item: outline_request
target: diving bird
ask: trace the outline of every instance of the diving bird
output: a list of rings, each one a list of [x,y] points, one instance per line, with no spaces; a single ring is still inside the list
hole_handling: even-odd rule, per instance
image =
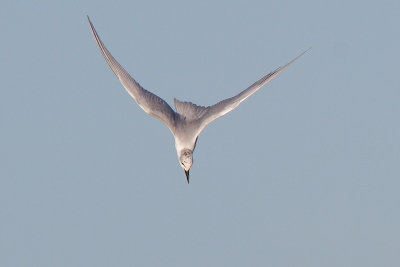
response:
[[[174,136],[176,149],[179,163],[185,173],[188,184],[189,182],[189,172],[193,162],[193,154],[199,134],[209,123],[233,110],[243,101],[271,80],[309,50],[309,49],[300,54],[285,65],[278,68],[264,76],[242,92],[230,98],[221,101],[211,106],[199,106],[190,102],[180,101],[174,98],[175,111],[162,99],[156,95],[146,90],[134,79],[129,74],[115,59],[104,45],[94,27],[88,16],[87,16],[91,29],[102,54],[110,67],[127,91],[135,100],[140,107],[147,113],[155,117],[167,125]]]

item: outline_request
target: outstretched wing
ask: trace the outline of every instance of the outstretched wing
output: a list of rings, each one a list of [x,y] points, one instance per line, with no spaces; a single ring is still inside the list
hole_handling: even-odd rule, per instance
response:
[[[278,68],[270,73],[266,75],[246,89],[240,93],[233,97],[226,99],[206,108],[207,109],[203,116],[202,116],[198,134],[211,122],[236,108],[240,103],[246,99],[255,92],[270,81],[305,53],[310,49],[308,49],[292,60],[285,65]]]
[[[122,84],[130,95],[134,98],[138,105],[147,113],[157,118],[167,125],[173,134],[175,130],[175,113],[169,105],[165,101],[154,94],[142,88],[140,84],[135,81],[115,59],[107,49],[102,42],[93,25],[87,16],[92,31],[98,45],[102,53],[108,64],[112,70],[119,79]]]

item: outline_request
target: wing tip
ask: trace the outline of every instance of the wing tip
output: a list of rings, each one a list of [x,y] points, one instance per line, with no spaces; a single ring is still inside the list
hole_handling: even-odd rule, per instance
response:
[[[88,15],[86,15],[86,17],[90,25],[92,25],[92,23]]]
[[[310,47],[304,51],[299,55],[296,57],[291,61],[289,62],[291,63],[295,61],[302,56],[312,48],[313,47]]]
[[[313,48],[312,47],[311,45],[309,48],[304,51],[297,57],[296,58],[296,59],[300,57],[306,53]]]

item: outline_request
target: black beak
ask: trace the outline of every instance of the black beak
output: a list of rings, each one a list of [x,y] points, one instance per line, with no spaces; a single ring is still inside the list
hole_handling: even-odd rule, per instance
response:
[[[187,172],[185,169],[185,172],[188,184],[189,184],[189,169]]]

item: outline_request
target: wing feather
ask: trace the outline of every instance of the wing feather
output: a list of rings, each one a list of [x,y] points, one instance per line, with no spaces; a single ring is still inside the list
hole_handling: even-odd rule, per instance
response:
[[[230,98],[221,101],[214,105],[207,107],[206,111],[201,119],[201,123],[199,129],[199,133],[210,123],[216,119],[226,114],[236,108],[242,102],[258,90],[269,82],[281,72],[284,70],[305,53],[310,49],[308,49],[293,59],[285,65],[280,67],[269,73],[238,94]]]
[[[119,79],[122,84],[130,95],[134,98],[138,105],[147,113],[157,118],[167,125],[173,134],[175,130],[175,113],[172,109],[164,100],[152,93],[146,90],[137,82],[132,78],[129,74],[115,59],[107,49],[102,42],[93,25],[88,16],[87,17],[92,31],[98,45],[102,53],[108,64],[112,70]]]

